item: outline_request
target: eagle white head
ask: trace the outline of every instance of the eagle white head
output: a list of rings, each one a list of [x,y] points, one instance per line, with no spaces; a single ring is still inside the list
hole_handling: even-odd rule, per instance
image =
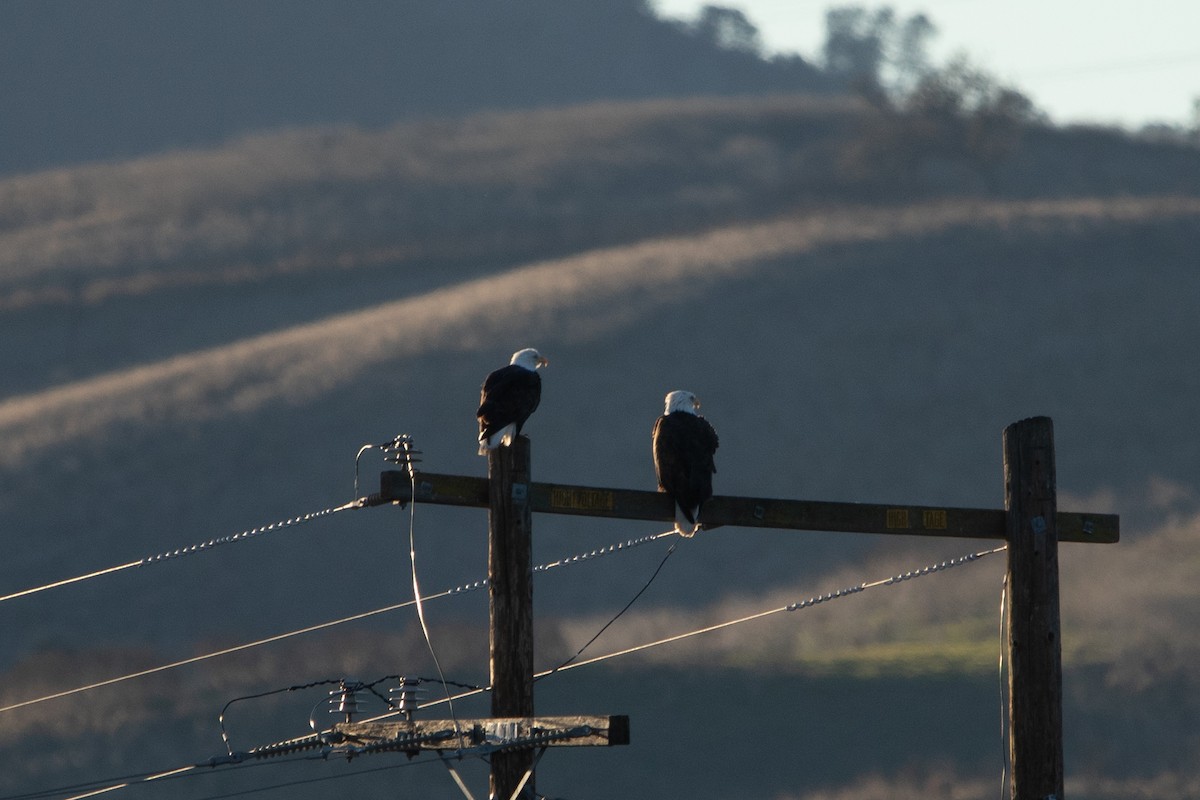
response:
[[[669,414],[675,412],[683,412],[695,415],[700,408],[700,403],[696,396],[691,392],[682,390],[675,390],[668,393],[665,398],[665,414]]]
[[[536,349],[532,348],[525,348],[514,353],[511,358],[510,364],[518,366],[531,371],[536,371],[536,369],[548,365],[548,360],[540,355]]]

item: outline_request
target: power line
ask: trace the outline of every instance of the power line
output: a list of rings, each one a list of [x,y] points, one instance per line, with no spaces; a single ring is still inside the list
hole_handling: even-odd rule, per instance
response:
[[[623,656],[719,630],[739,624],[767,617],[780,612],[802,610],[833,600],[882,586],[890,586],[972,562],[984,557],[1006,550],[1007,544],[992,549],[978,552],[872,582],[841,589],[798,602],[661,639],[576,663],[563,667],[561,671],[596,663]]]
[[[135,784],[145,783],[181,775],[197,769],[197,765],[190,765],[148,775],[137,779],[89,791],[81,794],[73,795],[65,800],[82,800],[126,788]]]
[[[785,605],[674,635],[581,661],[568,662],[555,668],[536,673],[535,680],[560,672],[591,665],[763,618],[787,611],[801,610],[882,586],[891,586],[963,565],[1006,550],[1007,544],[995,548],[977,552],[871,582],[865,582]],[[135,784],[185,775],[204,765],[189,765],[123,782],[72,796],[65,800],[80,800],[123,789]],[[476,687],[445,698],[421,704],[422,709],[477,695],[489,691],[491,687]],[[214,796],[205,800],[214,800],[251,793],[258,790],[249,790],[242,792]],[[646,589],[661,570],[666,560],[665,556],[658,568],[634,600]],[[327,779],[323,778],[294,782],[266,788],[279,788]],[[395,716],[396,712],[390,712],[363,721],[373,722]],[[38,795],[21,795],[22,799]],[[273,746],[269,745],[261,750],[268,750]]]
[[[397,436],[390,442],[379,444],[364,444],[358,452],[355,461],[355,493],[356,499],[344,504],[296,516],[243,531],[239,533],[215,538],[193,545],[144,557],[137,560],[0,596],[0,603],[133,568],[208,551],[220,545],[238,542],[326,517],[346,510],[357,509],[379,504],[378,496],[357,497],[359,461],[364,452],[373,448],[381,449],[387,454],[397,452],[409,439],[405,436]],[[421,460],[410,457],[406,464]]]
[[[1002,545],[995,548],[968,554],[960,557],[867,583],[863,583],[812,597],[805,600],[719,623],[592,658],[536,673],[535,680],[552,674],[594,664],[723,629],[788,611],[801,610],[882,586],[890,586],[960,566],[1006,550],[1008,545]],[[491,687],[484,687],[462,692],[454,696],[455,701],[489,691]],[[446,701],[436,700],[420,705],[422,709],[438,705]],[[394,715],[389,713],[363,721],[374,722]]]
[[[67,796],[64,800],[78,800],[120,790],[152,781],[165,781],[195,778],[214,774],[206,770],[201,771],[201,767],[208,768],[207,763],[184,766],[169,770],[146,773],[139,773],[53,788],[36,792],[4,796],[1,800],[41,800],[57,795],[67,795],[72,791],[87,789],[84,793]],[[431,759],[410,761],[335,775],[295,780],[258,787],[202,797],[196,800],[219,800],[289,787],[358,777],[364,775],[420,765],[437,763]],[[275,759],[221,766],[221,772],[264,766],[291,764],[302,762],[326,761],[324,756],[308,755],[300,757]]]
[[[201,777],[214,774],[208,770],[212,765],[204,763],[183,766],[168,770],[139,773],[90,781],[21,794],[3,796],[0,800],[41,800],[58,795],[64,795],[66,800],[80,800],[154,781],[166,782]],[[214,800],[310,783],[356,777],[360,775],[397,769],[420,764],[433,764],[432,760],[407,762],[335,775],[291,781],[217,795],[212,795],[200,800]],[[302,762],[328,761],[323,755],[306,755],[290,758],[275,758],[244,763],[221,765],[221,773],[258,767],[294,764]],[[71,791],[86,790],[81,794],[70,795]]]
[[[0,707],[0,713],[6,712],[147,676],[279,641],[396,610],[413,605],[413,600],[295,630],[201,655],[184,659],[133,673],[105,680],[44,696]],[[425,599],[433,599],[453,594],[458,590],[450,590]]]
[[[0,800],[39,800],[58,795],[65,795],[75,792],[95,788],[101,785],[116,782],[131,782],[155,773],[147,773],[144,772],[93,780],[24,793],[4,796]]]
[[[2,713],[124,682],[277,642],[409,607],[415,605],[416,600],[410,600],[294,630],[120,676],[0,707]],[[535,573],[579,564],[608,555],[627,551],[669,535],[674,535],[674,530],[628,540],[543,564],[533,568]],[[476,591],[489,585],[486,578],[422,597],[424,602]]]
[[[429,759],[411,761],[336,775],[316,777],[291,781],[215,795],[208,795],[195,800],[226,800],[230,798],[244,796],[260,792],[311,784],[353,778],[368,774],[393,770],[427,764],[437,763]]]
[[[1,796],[0,800],[39,800],[102,788],[106,785],[118,784],[132,786],[142,780],[158,775],[157,779],[164,782],[198,776],[207,773],[179,768],[172,770],[143,772],[114,776],[17,794]],[[319,756],[307,755],[289,758],[274,758],[234,764],[222,765],[222,773],[257,767],[283,765],[297,762],[324,759]],[[208,764],[193,765],[193,769],[211,766]]]
[[[133,568],[162,562],[207,551],[220,545],[243,541],[266,534],[282,530],[329,516],[342,511],[365,507],[368,503],[368,498],[361,498],[339,506],[332,507],[282,520],[243,531],[239,533],[211,539],[201,543],[156,554],[126,563],[0,596],[0,603]]]
[[[373,504],[370,497],[361,497],[348,503],[293,517],[189,546],[148,556],[132,561],[0,596],[0,603],[100,577],[125,570],[170,560],[211,550],[219,545],[242,541],[316,520],[342,511],[363,508]],[[644,540],[632,540],[535,567],[535,572],[590,559],[642,543]],[[381,445],[364,445],[364,449]],[[669,531],[655,538],[673,533]]]
[[[0,707],[0,713],[15,710],[136,679],[280,641],[416,605],[414,600],[410,600],[295,630],[120,676]],[[675,533],[669,531],[629,540],[624,543],[594,550],[589,553],[555,561],[534,568],[535,572],[582,563],[597,557],[626,550]],[[795,608],[783,607],[657,642],[645,647],[652,647],[697,635]],[[485,579],[427,596],[423,600],[434,600],[478,590],[488,584]],[[958,565],[952,561],[888,579],[882,583],[896,582]],[[626,654],[621,652],[559,667],[537,674],[539,679],[553,673]],[[1002,546],[993,550],[962,557],[954,562],[968,561],[1003,550]],[[804,601],[798,608],[836,598],[833,594]],[[488,689],[482,689],[450,696],[453,700],[477,694]],[[441,700],[424,704],[422,708],[447,701]],[[853,590],[857,592],[881,583],[877,583]],[[838,598],[852,590],[839,590]]]
[[[98,577],[131,568],[140,566],[146,562],[144,558],[139,560],[103,569],[36,587],[23,590],[0,597],[0,602],[11,600]]]

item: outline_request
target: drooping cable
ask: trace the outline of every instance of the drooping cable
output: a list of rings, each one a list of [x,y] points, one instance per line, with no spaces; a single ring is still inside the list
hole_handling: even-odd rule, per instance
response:
[[[411,443],[411,438],[406,434],[397,434],[391,441],[380,443],[364,443],[357,452],[355,457],[354,478],[354,498],[359,498],[359,483],[360,461],[363,454],[369,450],[377,449],[384,453],[385,460],[397,462],[396,458],[392,457],[405,450],[405,441]],[[408,447],[409,459],[417,452]]]
[[[360,460],[362,456],[366,451],[380,447],[380,445],[372,444],[368,443],[361,446],[357,453],[355,458],[354,477],[354,486],[353,497],[356,498],[360,496],[359,491],[359,480]]]
[[[444,690],[448,708],[459,743],[459,749],[465,748],[465,742],[457,717],[451,692],[434,646],[432,640],[424,611],[424,605],[418,579],[415,538],[416,481],[415,456],[411,438],[405,436],[396,438],[395,444],[402,453],[397,460],[406,466],[410,482],[409,523],[409,557],[411,569],[411,583],[418,619],[430,654]]]
[[[225,723],[225,716],[231,706],[239,702],[271,696],[277,694],[298,691],[325,685],[329,685],[342,682],[341,679],[325,679],[304,684],[291,686],[233,698],[226,703],[218,716],[218,721],[222,739],[229,755],[233,755],[233,750]]]
[[[568,659],[541,677],[546,677],[558,671],[572,663],[606,631],[612,625],[633,606],[636,602],[649,588],[661,572],[667,561],[676,550],[678,542],[673,542],[648,580],[618,613],[613,617],[594,635]],[[674,529],[661,535],[670,535],[675,533]]]

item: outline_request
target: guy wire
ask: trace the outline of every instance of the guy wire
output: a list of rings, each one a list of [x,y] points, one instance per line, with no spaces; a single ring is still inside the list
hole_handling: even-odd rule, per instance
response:
[[[574,654],[561,664],[540,677],[545,677],[558,671],[572,663],[612,625],[629,610],[660,574],[667,561],[677,548],[678,542],[673,542],[666,552],[663,558],[648,580],[618,613],[613,617]],[[676,532],[672,529],[664,534],[671,534]]]

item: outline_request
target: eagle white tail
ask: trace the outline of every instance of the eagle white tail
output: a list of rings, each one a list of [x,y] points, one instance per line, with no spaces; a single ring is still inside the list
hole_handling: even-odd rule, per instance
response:
[[[510,424],[499,430],[486,439],[480,439],[478,454],[482,456],[487,454],[489,450],[493,450],[502,445],[507,446],[511,446],[515,429],[515,424]]]

